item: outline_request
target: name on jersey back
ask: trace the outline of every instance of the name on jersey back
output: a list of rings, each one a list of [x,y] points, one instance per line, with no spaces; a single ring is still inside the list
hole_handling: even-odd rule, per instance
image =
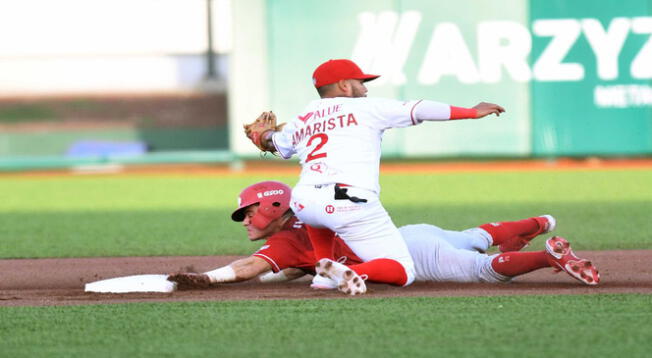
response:
[[[300,128],[295,131],[292,138],[292,144],[295,146],[302,141],[318,133],[323,133],[337,129],[352,126],[357,126],[358,124],[353,113],[338,114],[342,109],[341,103],[333,106],[312,112],[309,112],[304,115],[299,115],[298,118],[303,124]]]

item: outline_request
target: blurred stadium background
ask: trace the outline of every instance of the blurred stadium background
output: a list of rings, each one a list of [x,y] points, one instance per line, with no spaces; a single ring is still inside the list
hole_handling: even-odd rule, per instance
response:
[[[486,158],[639,157],[652,155],[652,0],[554,0],[503,0],[500,7],[490,0],[429,1],[421,0],[295,1],[291,0],[0,0],[0,171],[162,163],[237,163],[260,156],[241,133],[242,124],[256,118],[263,110],[274,109],[282,122],[290,119],[317,95],[310,80],[314,67],[331,58],[352,58],[366,71],[383,75],[369,85],[370,96],[404,99],[427,98],[467,107],[482,101],[500,103],[509,111],[502,119],[425,125],[386,133],[383,150],[386,158]]]

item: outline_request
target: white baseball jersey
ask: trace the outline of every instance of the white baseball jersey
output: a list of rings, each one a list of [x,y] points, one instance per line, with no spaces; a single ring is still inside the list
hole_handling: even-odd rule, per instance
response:
[[[429,101],[399,101],[386,99],[337,97],[312,101],[300,115],[285,126],[282,131],[273,134],[272,139],[275,147],[282,157],[287,159],[296,154],[300,157],[302,168],[300,179],[292,193],[291,207],[300,220],[315,228],[328,228],[339,235],[346,242],[356,255],[366,262],[380,258],[393,259],[402,265],[407,276],[406,285],[411,284],[415,277],[412,259],[400,233],[379,201],[379,165],[381,153],[381,137],[386,129],[416,125],[423,119],[450,119],[451,111],[450,105]],[[349,184],[349,195],[364,199],[363,203],[335,198],[334,183]]]
[[[275,133],[272,138],[275,146],[282,157],[286,159],[297,153],[303,167],[298,185],[317,185],[335,183],[342,183],[379,193],[379,164],[381,153],[381,136],[386,129],[411,126],[421,123],[415,113],[415,107],[423,101],[403,101],[375,98],[359,98],[337,97],[312,101],[300,115],[285,126],[282,131]],[[446,119],[450,117],[450,106],[429,101],[437,104],[435,118]]]

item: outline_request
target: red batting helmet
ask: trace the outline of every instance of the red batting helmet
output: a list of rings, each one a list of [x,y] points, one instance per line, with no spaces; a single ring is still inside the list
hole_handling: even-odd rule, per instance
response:
[[[266,181],[247,186],[240,194],[238,198],[238,209],[233,212],[231,218],[237,222],[242,222],[245,217],[245,210],[250,206],[254,204],[259,204],[258,212],[252,217],[252,224],[257,228],[263,230],[274,220],[280,217],[290,208],[291,188],[285,184],[275,181]]]

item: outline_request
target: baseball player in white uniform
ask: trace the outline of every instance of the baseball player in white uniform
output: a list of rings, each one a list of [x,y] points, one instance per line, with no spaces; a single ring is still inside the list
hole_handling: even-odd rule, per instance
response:
[[[341,291],[352,295],[364,293],[367,289],[359,275],[366,275],[369,280],[407,286],[415,280],[415,267],[409,251],[398,230],[379,200],[380,187],[378,183],[382,133],[388,129],[417,125],[425,121],[440,121],[469,118],[480,118],[505,111],[501,106],[483,102],[470,109],[427,100],[401,101],[366,97],[367,90],[364,83],[380,76],[363,73],[356,64],[348,60],[329,60],[314,70],[313,82],[322,98],[311,102],[302,112],[280,130],[267,130],[254,135],[247,134],[259,148],[279,153],[285,160],[296,154],[302,166],[301,176],[292,193],[291,207],[299,219],[308,225],[308,233],[315,252],[317,274],[334,279]],[[335,233],[365,262],[354,271],[332,259],[332,244]]]

